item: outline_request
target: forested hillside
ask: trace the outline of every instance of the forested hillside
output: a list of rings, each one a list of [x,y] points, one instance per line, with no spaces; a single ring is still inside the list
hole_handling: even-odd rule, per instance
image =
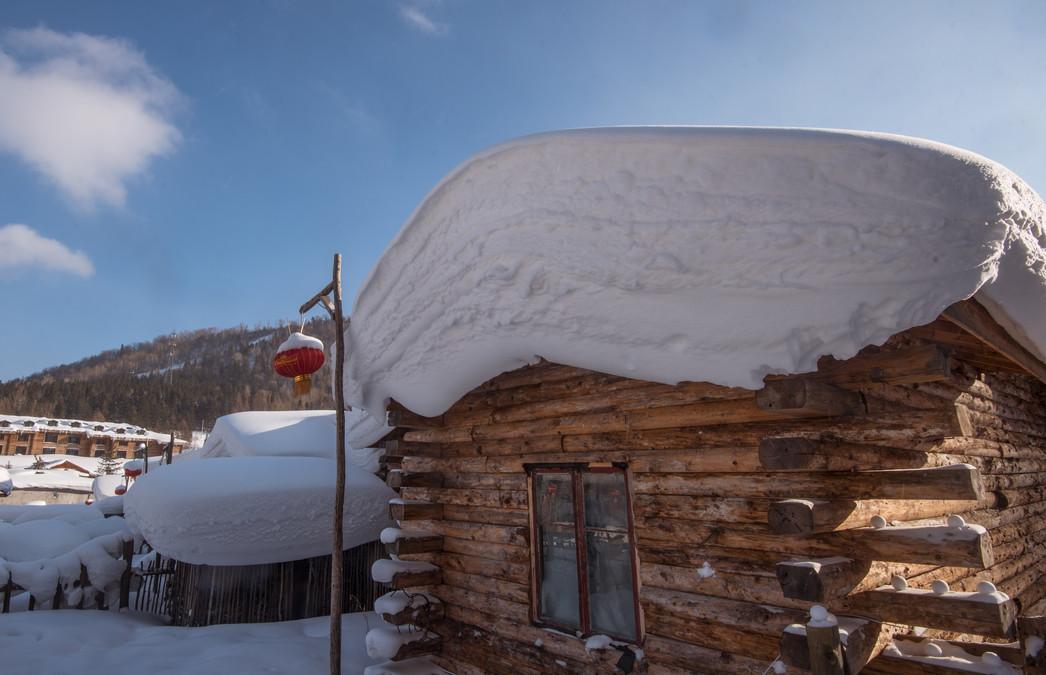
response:
[[[210,429],[218,416],[242,410],[278,410],[332,407],[329,362],[313,377],[313,392],[308,398],[294,399],[290,381],[275,374],[271,364],[276,349],[292,328],[267,326],[251,328],[242,326],[229,329],[205,329],[159,337],[149,342],[123,346],[71,364],[57,366],[28,377],[0,383],[0,413],[66,418],[124,421],[158,431],[175,431],[184,436],[193,430]],[[306,325],[306,333],[314,335],[330,345],[334,337],[333,321],[317,318]]]

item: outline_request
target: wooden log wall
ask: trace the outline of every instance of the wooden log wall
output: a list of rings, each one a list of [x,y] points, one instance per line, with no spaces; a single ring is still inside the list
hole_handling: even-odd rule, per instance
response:
[[[888,603],[891,634],[919,624],[959,638],[980,619],[948,622],[972,603],[954,602],[954,614],[937,606],[931,618],[914,602],[892,602],[884,586],[899,575],[914,589],[928,589],[940,579],[957,591],[976,591],[978,582],[990,581],[1013,599],[996,624],[1046,597],[1046,399],[1042,383],[1011,368],[989,370],[957,357],[954,347],[911,332],[845,362],[824,360],[816,374],[769,379],[761,392],[697,383],[666,386],[545,363],[504,374],[473,390],[439,418],[421,418],[392,404],[390,419],[401,426],[386,446],[391,482],[403,500],[391,508],[405,534],[395,551],[402,559],[431,562],[440,570],[423,589],[444,603],[444,619],[428,627],[444,637],[436,662],[456,673],[618,672],[619,651],[589,652],[581,640],[534,627],[530,621],[531,560],[526,463],[627,461],[630,470],[645,636],[636,672],[762,673],[778,655],[784,627],[805,622],[812,602],[824,603],[831,611],[880,621],[875,607]],[[1012,637],[1012,625],[988,625],[975,639]],[[876,672],[889,672],[889,660],[879,659]],[[697,574],[707,562],[715,576]]]

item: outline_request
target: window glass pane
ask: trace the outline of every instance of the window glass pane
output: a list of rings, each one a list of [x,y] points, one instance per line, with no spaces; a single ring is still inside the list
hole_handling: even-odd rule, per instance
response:
[[[551,473],[539,472],[534,475],[535,518],[540,549],[540,598],[539,619],[562,626],[578,628],[580,623],[577,566],[577,557],[572,479],[570,473]]]
[[[592,631],[628,639],[637,639],[635,601],[633,583],[633,559],[628,531],[628,505],[624,473],[620,471],[608,472],[584,473],[583,478],[585,509],[590,625]]]
[[[583,474],[583,479],[585,510],[585,524],[587,528],[598,528],[618,530],[627,533],[628,526],[627,496],[623,470],[600,472],[587,472]]]

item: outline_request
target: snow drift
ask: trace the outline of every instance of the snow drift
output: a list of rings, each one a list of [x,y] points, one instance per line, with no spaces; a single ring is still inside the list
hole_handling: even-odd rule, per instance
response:
[[[1040,358],[1046,351],[1045,205],[1039,196],[1007,168],[970,152],[924,140],[879,134],[815,130],[735,128],[617,128],[540,134],[496,146],[471,159],[449,174],[417,208],[374,268],[359,295],[347,331],[346,397],[349,403],[379,412],[391,397],[422,415],[437,415],[485,379],[545,357],[551,361],[664,384],[688,380],[757,388],[766,373],[811,371],[825,353],[844,359],[903,330],[932,321],[949,305],[976,294],[995,317]]]
[[[331,460],[315,458],[245,457],[181,462],[139,478],[124,497],[125,518],[130,525],[161,554],[183,562],[214,565],[240,565],[282,562],[329,554],[336,470]],[[378,539],[381,530],[389,525],[388,500],[396,495],[383,481],[367,471],[351,465],[346,466],[346,496],[344,514],[344,545],[346,549]]]

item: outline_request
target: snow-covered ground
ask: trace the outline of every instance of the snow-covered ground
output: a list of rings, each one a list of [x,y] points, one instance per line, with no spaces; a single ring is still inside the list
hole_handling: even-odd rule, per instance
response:
[[[329,617],[277,623],[221,625],[202,628],[170,627],[151,615],[127,612],[104,612],[93,610],[41,610],[0,616],[0,671],[7,675],[99,675],[130,670],[155,675],[174,673],[200,675],[230,675],[238,673],[321,674],[328,672]],[[343,615],[342,671],[346,675],[361,675],[367,667],[378,662],[366,656],[365,633],[383,622],[372,613]]]

